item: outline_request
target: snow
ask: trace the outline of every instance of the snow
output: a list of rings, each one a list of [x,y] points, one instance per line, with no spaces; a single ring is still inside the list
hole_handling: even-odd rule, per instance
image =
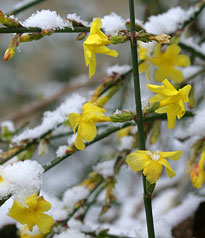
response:
[[[189,195],[185,197],[183,203],[176,207],[171,209],[166,215],[166,219],[172,228],[183,221],[194,213],[197,208],[202,201],[204,200],[203,197],[201,197],[191,194],[189,194]]]
[[[196,136],[200,137],[200,138],[205,136],[205,125],[204,121],[205,115],[205,108],[202,109],[197,111],[192,123],[190,123],[190,125],[187,130],[187,133],[191,136],[195,135]]]
[[[117,15],[113,12],[109,15],[104,16],[101,20],[102,20],[102,29],[104,30],[105,34],[109,35],[112,34],[110,35],[115,35],[121,30],[126,30],[126,24],[125,26],[126,21],[120,16]]]
[[[5,121],[1,122],[1,128],[7,127],[7,129],[11,132],[15,132],[15,128],[13,122],[11,121]]]
[[[32,140],[36,138],[38,138],[49,131],[56,128],[57,126],[68,118],[68,114],[74,112],[72,113],[77,113],[81,111],[82,106],[85,101],[85,98],[80,96],[77,94],[73,94],[73,95],[65,100],[57,109],[53,111],[49,111],[45,112],[42,121],[42,123],[38,126],[32,129],[28,129],[24,130],[24,132],[19,135],[15,136],[11,142],[20,144],[19,143],[24,140]]]
[[[82,18],[75,13],[72,14],[68,14],[67,17],[67,19],[76,21],[76,22],[80,23],[85,26],[88,27],[89,27],[89,23],[81,19]]]
[[[56,154],[57,157],[64,157],[62,156],[66,155],[66,151],[68,146],[66,145],[62,145],[64,146],[61,146],[57,149]]]
[[[63,196],[63,202],[65,206],[68,210],[68,212],[72,212],[76,203],[81,200],[86,199],[89,194],[89,190],[86,187],[82,186],[76,186],[72,188],[71,188],[66,191],[65,192]]]
[[[79,231],[74,229],[67,229],[67,230],[62,232],[62,233],[59,234],[54,236],[54,238],[84,238],[89,237]]]
[[[180,39],[180,42],[185,44],[185,45],[189,46],[199,52],[205,55],[205,43],[204,43],[200,45],[198,43],[194,37],[192,37],[186,38],[183,34]]]
[[[3,182],[0,183],[0,199],[11,194],[11,195],[15,196],[13,197],[20,202],[22,202],[27,198],[35,193],[38,193],[42,185],[43,174],[44,170],[43,168],[38,162],[34,161],[27,160],[25,161],[20,161],[15,163],[11,165],[11,164],[4,166],[0,166],[0,172],[2,179],[3,177]]]
[[[121,138],[120,139],[120,146],[118,146],[118,149],[119,151],[128,150],[132,149],[133,143],[133,136],[125,136]]]
[[[27,19],[22,23],[21,24],[25,27],[38,27],[44,30],[61,29],[65,28],[66,27],[71,27],[72,29],[72,23],[66,21],[59,16],[55,11],[46,10],[42,10],[40,11],[36,11],[38,12],[34,13]]]
[[[158,15],[149,17],[148,21],[146,22],[144,26],[147,32],[155,34],[163,34],[161,33],[169,34],[173,33],[181,27],[185,21],[189,19],[195,12],[197,9],[198,8],[191,7],[187,10],[185,10],[178,6],[179,7],[172,8],[166,12]]]
[[[105,179],[109,177],[114,175],[114,163],[116,163],[112,160],[108,161],[106,161],[96,164],[98,165],[93,166],[93,170],[102,175]]]
[[[107,75],[112,75],[114,73],[120,74],[121,75],[127,73],[131,68],[131,66],[127,65],[121,65],[121,66],[117,64],[116,65],[108,67],[107,67],[106,71]]]
[[[14,224],[16,223],[15,220],[8,216],[7,214],[13,203],[13,199],[11,198],[7,200],[0,208],[0,228],[1,228],[6,225],[10,224]]]

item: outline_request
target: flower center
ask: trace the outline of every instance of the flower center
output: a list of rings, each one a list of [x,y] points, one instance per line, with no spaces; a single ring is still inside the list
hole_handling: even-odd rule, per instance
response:
[[[147,153],[151,158],[152,160],[157,161],[160,159],[159,151],[160,152],[159,150],[155,151],[154,153],[150,152],[147,152]]]

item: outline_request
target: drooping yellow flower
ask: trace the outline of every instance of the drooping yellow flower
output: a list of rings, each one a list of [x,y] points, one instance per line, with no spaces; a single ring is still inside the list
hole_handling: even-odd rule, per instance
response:
[[[161,51],[161,46],[160,44],[156,45],[154,55],[155,53],[155,57],[151,58],[150,59],[154,65],[155,65],[159,68],[155,71],[155,75],[156,81],[160,82],[165,79],[168,78],[172,80],[177,83],[181,83],[183,80],[183,76],[182,72],[178,69],[175,68],[175,66],[181,66],[186,67],[190,65],[190,61],[189,57],[183,54],[179,54],[181,50],[181,48],[177,45],[171,44],[173,45],[168,46],[165,52],[163,54]]]
[[[111,41],[109,41],[107,36],[101,31],[100,30],[102,23],[100,18],[96,18],[92,23],[91,26],[90,33],[88,37],[83,44],[84,50],[84,56],[86,64],[86,66],[89,66],[89,78],[93,76],[95,74],[96,66],[96,57],[95,53],[110,55],[111,56],[116,57],[118,56],[118,52],[114,50],[111,50],[105,46],[111,43]]]
[[[139,150],[134,153],[132,153],[127,156],[126,161],[133,171],[138,172],[143,170],[143,173],[146,177],[147,181],[151,184],[152,184],[156,183],[160,176],[162,171],[162,167],[165,166],[166,168],[167,175],[171,178],[175,176],[176,175],[175,173],[170,166],[166,159],[166,157],[172,160],[179,160],[182,155],[182,151],[166,152],[157,151],[153,153],[154,152],[142,150]]]
[[[150,74],[150,61],[148,55],[147,57],[147,53],[148,49],[146,48],[144,48],[140,45],[142,44],[138,44],[139,53],[139,57],[140,61],[142,61],[139,65],[139,73],[145,73],[147,78],[150,82],[151,79]]]
[[[191,172],[190,177],[194,188],[201,188],[201,187],[205,182],[205,173],[204,169],[205,161],[205,146],[203,146],[202,153],[200,158],[198,162],[194,167]]]
[[[95,105],[91,103],[85,103],[82,108],[83,110],[81,114],[77,113],[70,113],[69,116],[69,120],[74,132],[75,133],[77,126],[78,128],[77,137],[75,143],[76,148],[80,150],[84,150],[85,149],[85,145],[83,141],[84,140],[88,142],[92,141],[96,136],[97,135],[97,131],[95,123],[102,122],[110,121],[110,117],[105,117],[104,114],[106,110]]]
[[[168,127],[169,129],[173,129],[175,124],[176,116],[179,120],[185,113],[185,108],[184,104],[185,102],[189,102],[189,100],[188,96],[191,89],[191,85],[187,85],[181,89],[177,90],[174,87],[166,78],[162,83],[164,84],[161,86],[149,84],[147,84],[148,89],[153,92],[158,93],[148,101],[151,103],[157,102],[161,102],[159,108],[154,111],[157,113],[167,113],[168,123]]]
[[[50,216],[46,214],[43,213],[47,211],[51,208],[51,204],[48,201],[44,200],[43,196],[42,196],[38,198],[36,192],[35,194],[27,198],[25,202],[26,206],[24,206],[15,200],[13,205],[11,209],[10,210],[8,215],[17,221],[22,224],[27,224],[30,231],[32,231],[33,227],[37,225],[40,231],[44,234],[48,233],[50,229],[54,222],[53,218]]]

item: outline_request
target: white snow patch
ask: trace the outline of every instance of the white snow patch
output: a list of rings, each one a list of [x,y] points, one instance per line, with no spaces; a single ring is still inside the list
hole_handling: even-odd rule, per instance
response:
[[[193,135],[199,136],[200,138],[205,136],[205,125],[204,121],[205,115],[205,108],[202,109],[197,111],[193,121],[188,128],[187,133],[192,136]]]
[[[37,11],[37,12],[32,14],[29,18],[25,20],[22,24],[25,27],[38,27],[44,30],[61,29],[62,29],[65,27],[72,27],[72,23],[66,21],[59,16],[55,11],[45,10],[40,10],[42,11]]]
[[[186,38],[183,34],[180,39],[180,42],[184,43],[185,45],[189,46],[199,52],[203,54],[205,54],[205,43],[204,43],[200,45],[198,43],[194,37],[192,37]]]
[[[103,176],[105,178],[107,178],[114,175],[114,161],[112,160],[108,161],[106,161],[96,164],[98,165],[93,166],[93,170],[97,172]]]
[[[22,202],[27,198],[35,193],[38,193],[42,185],[43,174],[44,170],[43,168],[38,162],[34,161],[27,160],[25,161],[20,161],[13,164],[12,165],[0,166],[0,174],[4,181],[0,183],[0,199],[4,197],[12,194],[17,201]]]
[[[125,136],[121,138],[120,139],[120,146],[118,146],[118,150],[120,151],[133,149],[132,148],[133,144],[133,137],[131,136]]]
[[[168,34],[173,33],[182,26],[184,22],[190,18],[195,12],[197,9],[198,8],[191,7],[187,10],[185,10],[178,6],[179,7],[172,8],[166,12],[158,15],[149,17],[148,21],[145,24],[145,28],[147,32],[155,34],[160,34],[164,33]]]
[[[62,156],[66,155],[66,151],[68,146],[66,145],[62,145],[64,146],[61,146],[57,149],[56,154],[57,157],[64,157]]]
[[[125,26],[126,21],[120,16],[117,15],[113,12],[109,15],[104,16],[101,20],[102,20],[102,27],[105,32],[105,33],[109,35],[110,34],[114,35],[118,33],[121,30],[126,30],[126,24]]]
[[[89,191],[86,187],[82,186],[76,186],[72,188],[71,188],[66,191],[65,192],[63,196],[63,202],[65,206],[68,210],[68,212],[72,212],[73,209],[75,204],[79,201],[87,198]]]
[[[62,233],[59,234],[54,236],[54,238],[85,238],[89,237],[79,231],[74,229],[67,229],[67,230],[62,232]]]
[[[19,143],[24,140],[32,140],[41,136],[50,130],[54,129],[61,123],[67,119],[69,113],[77,113],[81,111],[83,103],[85,102],[85,98],[77,94],[73,94],[72,96],[66,99],[66,101],[61,104],[57,109],[53,111],[49,111],[45,112],[42,121],[42,123],[38,126],[32,129],[26,129],[22,134],[18,135],[13,138],[12,142],[17,143]]]
[[[201,201],[202,202],[204,200],[203,198],[192,194],[188,194],[190,195],[186,196],[182,203],[178,206],[174,208],[171,209],[166,215],[166,219],[172,228],[173,227],[180,223],[193,214],[197,208]]]
[[[7,127],[7,129],[11,132],[15,132],[15,128],[13,122],[11,121],[5,121],[1,122],[1,128]]]
[[[70,19],[82,24],[83,25],[87,27],[89,26],[89,23],[86,21],[82,20],[80,16],[79,16],[75,13],[71,14],[69,14],[67,15],[67,19]]]
[[[107,75],[112,75],[114,73],[120,74],[121,75],[127,73],[131,68],[131,66],[127,65],[121,65],[121,66],[117,64],[113,66],[111,66],[106,68],[106,71]]]

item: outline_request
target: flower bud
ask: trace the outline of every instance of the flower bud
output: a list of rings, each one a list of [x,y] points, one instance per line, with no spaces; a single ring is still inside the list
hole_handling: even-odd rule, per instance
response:
[[[150,105],[146,108],[144,110],[145,113],[151,113],[155,111],[155,110],[159,108],[160,104],[160,102],[157,102],[153,103],[151,105],[149,104]]]
[[[113,43],[111,44],[117,44],[126,42],[128,39],[127,35],[117,34],[119,35],[114,35],[110,37],[109,36],[109,40]]]
[[[114,122],[124,122],[129,121],[134,119],[135,115],[133,112],[127,111],[123,110],[125,111],[120,112],[122,113],[117,113],[110,116],[111,121]]]
[[[82,32],[80,33],[79,33],[76,39],[79,40],[84,40],[85,36],[86,38],[87,32]]]
[[[158,35],[154,36],[156,35],[150,35],[148,38],[151,40],[153,40],[159,43],[160,44],[170,44],[170,42],[171,36],[170,36],[166,34],[162,34]]]

